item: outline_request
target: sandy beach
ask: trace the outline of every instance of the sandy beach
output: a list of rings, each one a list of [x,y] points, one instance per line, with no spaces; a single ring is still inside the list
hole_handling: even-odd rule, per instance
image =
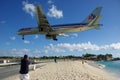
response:
[[[53,63],[55,62],[45,63],[44,64],[44,65],[40,67],[39,67],[35,70],[33,70],[29,72],[30,76],[30,80],[117,80],[116,78],[110,75],[102,69],[92,66],[86,63],[82,64],[82,62],[80,61],[60,61],[62,62]],[[18,74],[11,76],[3,80],[19,80],[19,74]],[[36,64],[39,65],[41,64]]]

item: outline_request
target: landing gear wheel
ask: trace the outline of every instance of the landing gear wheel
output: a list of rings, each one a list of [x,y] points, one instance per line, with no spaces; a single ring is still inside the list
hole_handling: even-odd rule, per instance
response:
[[[59,39],[54,38],[56,39],[52,39],[56,41]]]
[[[58,39],[57,40],[56,35],[54,35],[53,38],[53,40],[57,41]]]
[[[24,34],[22,37],[22,40],[24,40]]]

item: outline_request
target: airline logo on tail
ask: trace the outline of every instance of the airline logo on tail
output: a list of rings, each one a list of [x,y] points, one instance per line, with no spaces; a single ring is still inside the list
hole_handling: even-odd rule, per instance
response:
[[[89,15],[88,20],[93,20],[96,16],[94,14],[90,14],[92,15]]]

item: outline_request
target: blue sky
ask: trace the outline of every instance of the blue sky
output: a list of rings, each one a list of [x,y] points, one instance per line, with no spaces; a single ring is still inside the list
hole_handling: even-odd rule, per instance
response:
[[[101,54],[111,53],[112,54],[116,57],[120,57],[120,36],[119,38],[120,30],[120,25],[119,20],[120,22],[120,15],[119,17],[120,11],[120,1],[118,0],[69,0],[71,1],[63,0],[11,0],[13,1],[7,0],[1,0],[0,5],[0,37],[1,35],[0,42],[0,56],[22,56],[25,54],[27,54],[31,56],[42,56],[67,55],[81,55],[86,53],[86,52],[90,53]],[[48,20],[51,25],[58,24],[74,23],[78,23],[82,22],[82,21],[92,10],[98,6],[102,6],[103,7],[102,14],[101,12],[102,17],[100,21],[103,25],[100,30],[96,30],[94,29],[82,32],[68,34],[68,37],[57,37],[59,41],[47,40],[46,40],[44,35],[33,35],[25,36],[25,40],[23,41],[20,35],[19,37],[16,33],[20,28],[35,27],[37,26],[37,21],[34,8],[36,4],[40,4]]]

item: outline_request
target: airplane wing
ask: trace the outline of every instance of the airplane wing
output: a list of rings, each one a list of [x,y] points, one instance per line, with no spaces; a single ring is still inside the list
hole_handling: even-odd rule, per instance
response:
[[[41,6],[37,5],[39,6],[36,6],[36,13],[38,21],[38,25],[39,31],[43,31],[47,32],[54,31],[51,27],[45,15],[44,16],[44,12],[42,10]]]

